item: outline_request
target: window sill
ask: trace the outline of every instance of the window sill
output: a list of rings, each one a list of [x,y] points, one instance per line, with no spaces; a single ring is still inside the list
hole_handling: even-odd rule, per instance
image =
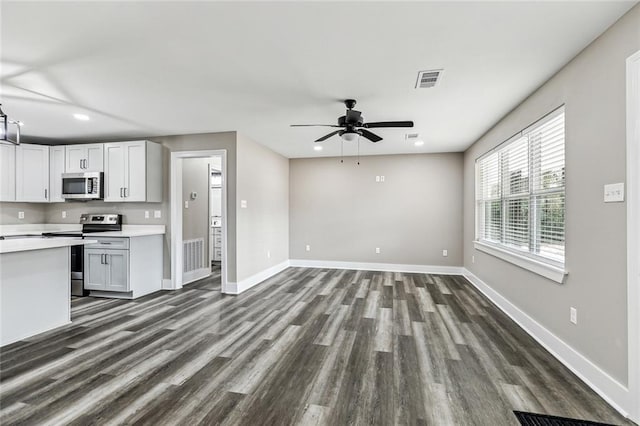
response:
[[[474,247],[478,250],[499,258],[506,261],[556,282],[561,284],[568,273],[564,268],[545,263],[532,258],[514,253],[508,250],[478,241],[474,241]]]

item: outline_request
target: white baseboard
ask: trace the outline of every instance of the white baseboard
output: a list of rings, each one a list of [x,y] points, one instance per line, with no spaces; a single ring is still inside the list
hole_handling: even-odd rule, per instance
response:
[[[282,271],[290,266],[290,261],[287,260],[280,263],[253,275],[238,282],[228,282],[223,292],[226,294],[237,295],[249,289]]]
[[[164,290],[173,290],[174,288],[172,280],[170,278],[168,279],[163,279],[161,285],[161,289]]]
[[[622,415],[628,417],[630,398],[629,389],[620,383],[573,348],[505,298],[466,268],[462,268],[462,275],[469,280],[472,284],[550,353],[575,374]]]
[[[379,271],[400,272],[413,273],[424,273],[446,275],[463,275],[463,267],[442,266],[432,265],[418,265],[402,264],[380,263],[354,262],[335,261],[294,259],[290,261],[290,266],[295,267],[338,269],[349,269],[356,270]]]
[[[211,271],[210,267],[202,268],[188,272],[183,274],[183,286],[190,283],[207,277],[211,275]]]

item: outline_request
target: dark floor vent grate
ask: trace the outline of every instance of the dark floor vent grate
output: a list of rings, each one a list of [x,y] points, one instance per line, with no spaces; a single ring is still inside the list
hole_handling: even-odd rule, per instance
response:
[[[574,419],[547,415],[517,411],[513,411],[516,417],[522,426],[615,426],[607,423],[601,423],[584,420]]]

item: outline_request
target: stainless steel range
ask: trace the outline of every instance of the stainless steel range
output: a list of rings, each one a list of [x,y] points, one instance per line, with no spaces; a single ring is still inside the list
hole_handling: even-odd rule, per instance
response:
[[[122,230],[122,215],[116,214],[82,214],[80,220],[82,227],[82,231],[69,231],[45,233],[41,235],[48,238],[65,237],[67,238],[72,237],[83,238],[88,234],[101,232],[118,231]],[[89,293],[84,290],[84,245],[71,246],[71,294],[74,296],[85,296]]]

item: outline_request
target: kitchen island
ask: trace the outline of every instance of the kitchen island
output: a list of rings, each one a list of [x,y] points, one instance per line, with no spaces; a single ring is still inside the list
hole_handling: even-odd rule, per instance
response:
[[[0,241],[0,347],[70,323],[70,246],[92,244],[96,240],[71,238],[20,238]]]

